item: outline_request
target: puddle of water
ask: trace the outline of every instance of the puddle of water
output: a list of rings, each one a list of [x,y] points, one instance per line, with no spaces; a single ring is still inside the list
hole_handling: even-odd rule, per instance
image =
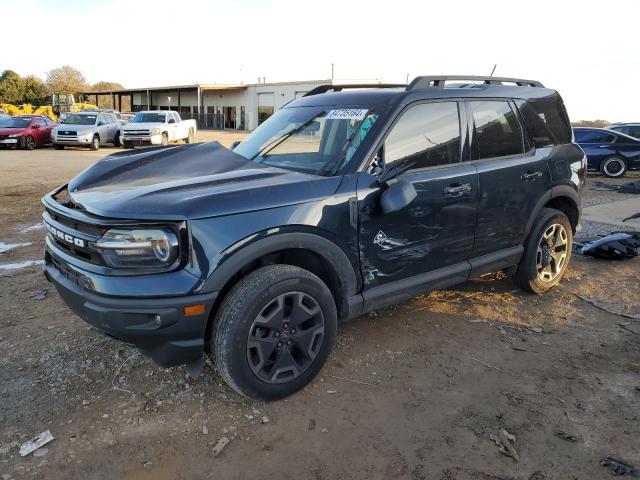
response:
[[[0,242],[0,254],[14,249],[27,246],[32,245],[32,243],[6,243]]]
[[[40,223],[23,228],[24,229],[20,230],[20,233],[28,233],[28,232],[37,230],[44,229],[44,224]]]
[[[32,266],[45,264],[43,260],[28,260],[23,262],[4,264],[0,264],[0,271],[7,270],[17,270],[25,268]]]

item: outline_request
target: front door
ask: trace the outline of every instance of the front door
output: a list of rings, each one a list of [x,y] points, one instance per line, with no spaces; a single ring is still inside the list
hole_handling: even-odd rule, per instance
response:
[[[473,134],[471,153],[478,172],[480,190],[475,244],[473,258],[519,247],[523,242],[527,224],[537,204],[549,188],[551,181],[544,148],[537,152],[528,146],[528,142],[512,103],[506,100],[489,100],[485,101],[472,101],[467,103]]]
[[[366,172],[360,173],[358,181],[359,239],[361,267],[364,284],[364,295],[367,300],[367,290],[410,279],[409,283],[419,290],[430,277],[448,276],[450,280],[464,281],[469,270],[467,261],[473,250],[477,205],[478,179],[475,167],[468,163],[462,163],[466,135],[461,135],[466,129],[466,123],[460,116],[458,103],[454,101],[415,104],[405,109],[385,139],[382,150],[386,169],[404,164],[410,168],[397,179],[412,182],[418,196],[402,210],[387,214],[381,212],[379,202],[384,187],[378,184],[378,177]],[[407,296],[417,292],[408,288]]]

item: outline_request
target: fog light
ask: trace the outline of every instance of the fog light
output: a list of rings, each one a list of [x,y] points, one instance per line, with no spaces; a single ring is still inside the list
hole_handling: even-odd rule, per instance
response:
[[[156,314],[154,320],[156,325],[161,326],[162,321],[161,320],[161,316]]]

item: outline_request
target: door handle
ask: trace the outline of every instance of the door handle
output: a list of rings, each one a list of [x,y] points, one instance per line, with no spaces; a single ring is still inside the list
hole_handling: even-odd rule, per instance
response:
[[[448,196],[460,196],[464,193],[471,192],[471,185],[467,183],[465,184],[456,183],[444,188],[443,193]]]
[[[521,180],[526,181],[534,181],[538,178],[542,177],[543,173],[539,171],[533,172],[529,171],[521,175]]]

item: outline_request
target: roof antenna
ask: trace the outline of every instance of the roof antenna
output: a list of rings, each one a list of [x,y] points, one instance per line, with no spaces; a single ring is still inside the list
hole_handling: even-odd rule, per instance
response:
[[[492,78],[497,67],[497,64],[494,64],[494,66],[490,75]]]

